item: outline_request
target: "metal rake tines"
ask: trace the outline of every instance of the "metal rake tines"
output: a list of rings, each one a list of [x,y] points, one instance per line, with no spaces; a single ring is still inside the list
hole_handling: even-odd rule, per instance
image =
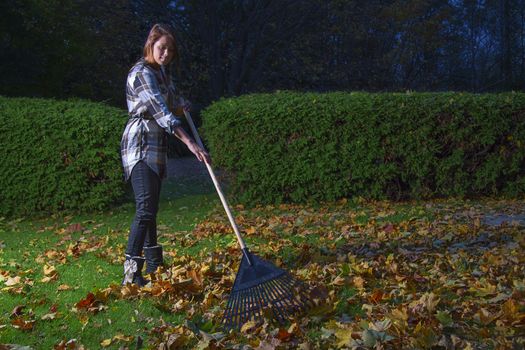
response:
[[[251,287],[232,291],[223,317],[223,324],[226,329],[235,329],[239,330],[243,324],[251,320],[261,321],[265,318],[274,319],[280,323],[284,323],[288,317],[302,310],[307,306],[308,298],[306,285],[302,282],[296,279],[287,273],[283,273],[279,277],[272,279]]]

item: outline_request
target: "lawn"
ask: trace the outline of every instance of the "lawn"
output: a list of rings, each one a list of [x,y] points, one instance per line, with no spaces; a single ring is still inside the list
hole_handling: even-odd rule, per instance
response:
[[[285,324],[247,322],[240,332],[225,333],[219,325],[240,259],[240,254],[225,215],[210,183],[168,180],[164,184],[158,221],[159,241],[165,248],[166,269],[157,275],[157,282],[144,289],[120,287],[124,249],[133,212],[132,201],[102,213],[0,221],[0,344],[20,344],[36,349],[150,348],[155,349],[195,348],[202,349],[230,348],[234,349],[433,348],[451,349],[456,348],[488,349],[521,348],[525,345],[525,301],[524,228],[520,223],[488,224],[486,214],[523,214],[524,201],[480,199],[476,200],[442,200],[400,203],[368,201],[357,198],[330,203],[245,208],[239,204],[233,209],[249,247],[260,256],[290,271],[311,286],[312,308]]]

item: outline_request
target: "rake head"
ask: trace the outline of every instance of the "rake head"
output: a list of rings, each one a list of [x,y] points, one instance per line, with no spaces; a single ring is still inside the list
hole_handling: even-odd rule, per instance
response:
[[[307,293],[308,288],[305,283],[295,278],[285,271],[264,260],[250,253],[247,249],[243,249],[243,256],[223,317],[223,324],[226,329],[235,329],[239,330],[244,323],[252,319],[262,320],[266,317],[282,323],[290,316],[306,308],[309,300]]]

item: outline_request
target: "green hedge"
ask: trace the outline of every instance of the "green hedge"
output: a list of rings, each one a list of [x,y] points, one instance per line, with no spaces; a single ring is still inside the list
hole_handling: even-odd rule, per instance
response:
[[[385,199],[424,198],[446,196],[498,195],[516,197],[525,194],[525,93],[483,94],[453,93],[368,93],[361,92],[310,93],[278,92],[271,94],[256,94],[220,100],[203,111],[204,129],[215,164],[232,172],[233,193],[246,203],[270,203],[332,200],[343,197],[362,196],[368,198]]]
[[[2,160],[0,164],[0,216],[43,214],[65,210],[88,210],[105,208],[124,194],[124,186],[120,156],[120,139],[127,119],[123,111],[106,105],[82,100],[59,101],[46,99],[26,98],[8,98],[0,96],[0,148],[2,152]]]

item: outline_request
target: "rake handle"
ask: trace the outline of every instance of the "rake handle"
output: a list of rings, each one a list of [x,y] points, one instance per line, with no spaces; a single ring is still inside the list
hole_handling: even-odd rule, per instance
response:
[[[211,165],[206,162],[204,162],[211,177],[222,204],[225,210],[231,225],[237,238],[239,245],[248,261],[252,266],[251,260],[247,251],[247,248],[241,235],[232,213],[219,183],[211,166]],[[191,129],[193,135],[196,141],[201,148],[205,150],[205,148],[195,126],[191,116],[188,111],[184,110],[184,114],[186,118]]]

